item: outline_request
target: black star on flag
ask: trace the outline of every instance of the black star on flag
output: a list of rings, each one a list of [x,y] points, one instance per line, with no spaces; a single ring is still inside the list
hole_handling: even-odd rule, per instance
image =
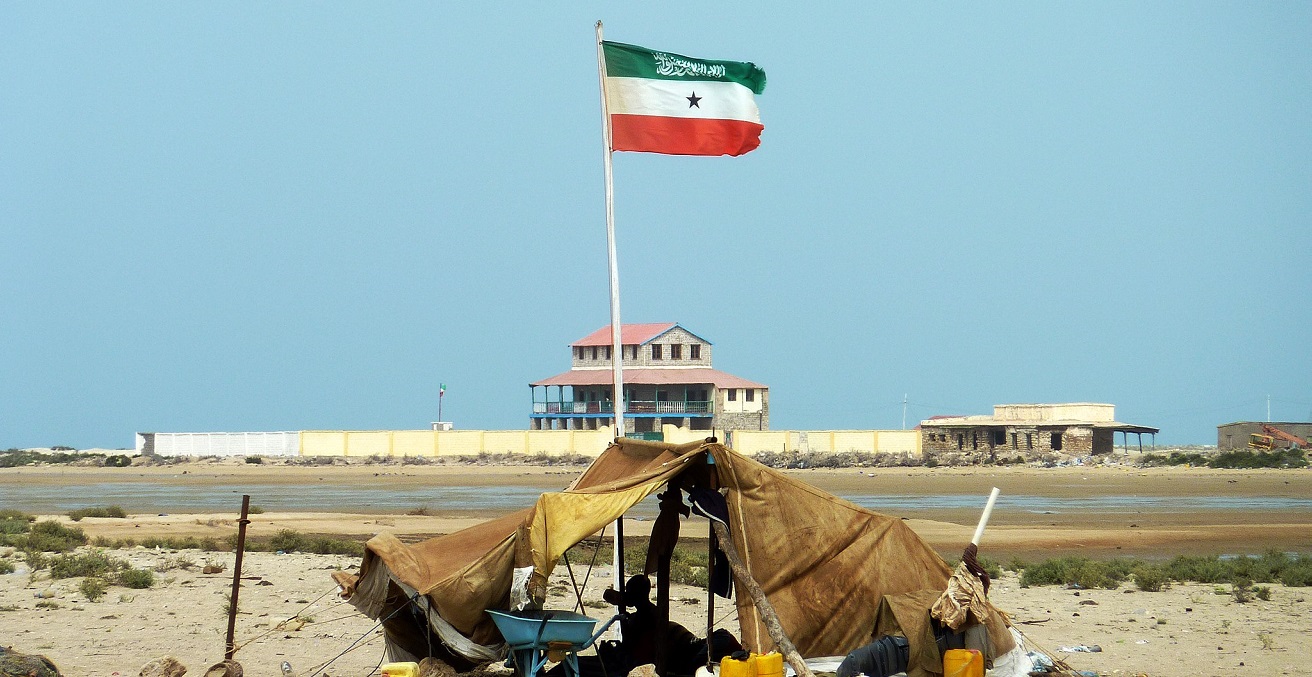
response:
[[[689,108],[695,107],[700,108],[699,102],[704,97],[698,97],[694,90],[691,96],[685,97],[689,102]]]

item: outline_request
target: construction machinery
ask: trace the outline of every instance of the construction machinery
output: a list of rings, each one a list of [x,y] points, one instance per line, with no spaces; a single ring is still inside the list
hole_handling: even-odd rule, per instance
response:
[[[1309,447],[1308,440],[1270,425],[1263,424],[1262,429],[1264,434],[1252,433],[1248,443],[1249,448],[1258,450],[1269,451],[1277,447],[1285,447],[1299,449],[1305,449]],[[1283,444],[1277,444],[1278,439]]]

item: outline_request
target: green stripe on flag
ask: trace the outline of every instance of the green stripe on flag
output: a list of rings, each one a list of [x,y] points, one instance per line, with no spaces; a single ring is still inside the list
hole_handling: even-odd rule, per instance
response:
[[[660,52],[633,45],[603,41],[607,76],[675,80],[735,82],[750,89],[756,94],[762,94],[766,84],[766,76],[763,70],[749,62],[722,61],[697,59],[667,52]]]

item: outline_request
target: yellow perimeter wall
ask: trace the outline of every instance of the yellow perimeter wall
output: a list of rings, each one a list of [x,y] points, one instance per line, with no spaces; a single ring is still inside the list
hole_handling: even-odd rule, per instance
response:
[[[761,431],[739,430],[730,432],[728,443],[734,450],[746,455],[753,455],[763,452],[785,453],[790,452],[822,452],[901,453],[917,456],[922,455],[919,430],[846,430],[814,431]]]
[[[567,455],[598,456],[614,438],[610,427],[594,430],[523,430],[501,431],[464,430],[448,431],[416,430],[390,431],[303,431],[299,433],[299,454],[303,456],[401,457],[410,456],[475,456],[480,454]],[[749,455],[765,452],[875,452],[921,454],[919,431],[742,431],[729,431],[728,443],[738,452]],[[705,439],[709,431],[693,431],[667,425],[663,427],[664,441],[677,444]]]

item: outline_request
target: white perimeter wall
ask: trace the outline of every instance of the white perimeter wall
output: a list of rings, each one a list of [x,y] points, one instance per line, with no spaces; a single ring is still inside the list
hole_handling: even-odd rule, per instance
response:
[[[297,456],[300,452],[300,432],[221,432],[199,433],[137,433],[136,438],[136,451],[142,453],[148,435],[154,438],[154,454],[162,456]]]

